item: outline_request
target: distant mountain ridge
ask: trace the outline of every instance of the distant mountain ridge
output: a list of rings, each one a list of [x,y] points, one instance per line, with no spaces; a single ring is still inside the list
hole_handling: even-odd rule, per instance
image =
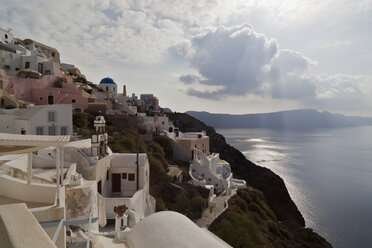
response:
[[[222,114],[215,114],[207,112],[187,111],[186,113],[215,128],[258,128],[281,129],[298,129],[321,128],[349,127],[367,125],[372,125],[372,117],[367,117],[347,116],[340,114],[336,114],[325,111],[324,112],[320,112],[314,109],[299,109],[297,110],[292,110],[269,113],[249,114],[242,115]]]

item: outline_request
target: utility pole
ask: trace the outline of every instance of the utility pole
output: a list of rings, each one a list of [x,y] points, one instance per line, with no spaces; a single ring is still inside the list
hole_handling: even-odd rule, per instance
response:
[[[136,158],[136,177],[137,187],[137,191],[139,188],[139,131],[137,126],[137,135],[136,150],[137,151]]]

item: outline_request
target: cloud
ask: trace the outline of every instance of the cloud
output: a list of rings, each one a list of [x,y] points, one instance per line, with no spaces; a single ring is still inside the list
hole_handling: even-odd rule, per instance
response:
[[[11,28],[18,39],[31,38],[56,48],[60,51],[62,61],[75,64],[87,75],[88,79],[97,82],[101,77],[113,74],[119,75],[123,81],[128,79],[127,70],[140,75],[131,77],[141,79],[132,84],[136,87],[142,84],[151,89],[155,78],[159,81],[173,81],[164,88],[170,91],[176,73],[183,84],[173,88],[182,87],[187,94],[201,98],[214,99],[235,96],[255,95],[259,97],[295,101],[314,106],[342,106],[342,101],[351,105],[370,106],[370,77],[351,75],[317,75],[314,71],[317,65],[315,61],[294,50],[280,48],[277,41],[256,31],[251,24],[233,26],[245,22],[254,23],[257,29],[276,36],[286,47],[295,46],[303,52],[308,45],[307,40],[311,38],[311,50],[307,50],[308,55],[320,50],[327,54],[333,48],[338,55],[340,47],[346,49],[342,54],[348,59],[354,56],[354,61],[350,61],[350,71],[368,67],[370,55],[364,51],[370,46],[368,29],[370,26],[371,0],[365,0],[360,2],[327,0],[319,2],[288,1],[202,0],[198,1],[186,0],[120,0],[64,1],[50,0],[47,4],[40,0],[34,0],[27,4],[20,0],[1,0],[0,21],[2,28]],[[174,59],[170,53],[175,48],[188,62],[194,73],[185,73],[191,70],[185,66],[185,61],[169,64],[169,58]],[[338,69],[340,63],[330,63],[340,58],[336,56],[327,62],[337,68],[333,71],[346,71],[349,66]],[[356,32],[362,34],[363,42],[355,43]],[[286,43],[282,40],[291,39],[291,43]],[[142,78],[142,74],[146,74],[146,81]],[[296,39],[289,38],[292,34]],[[185,101],[189,100],[185,94]]]
[[[287,49],[280,50],[277,41],[255,31],[252,26],[248,24],[238,26],[230,27],[220,27],[214,30],[210,30],[194,37],[191,42],[181,46],[179,50],[189,62],[192,68],[196,70],[199,75],[191,74],[181,76],[180,81],[186,84],[197,83],[210,86],[223,86],[218,90],[205,94],[197,90],[191,88],[187,91],[190,95],[202,97],[218,98],[231,95],[236,96],[246,95],[248,93],[252,93],[264,95],[270,95],[275,98],[286,98],[293,99],[310,96],[315,96],[316,88],[307,77],[307,75],[317,63],[295,51]]]
[[[230,9],[225,6],[230,5],[227,0],[219,1],[197,1],[145,0],[102,0],[82,1],[78,2],[70,0],[61,1],[51,0],[47,4],[40,0],[34,0],[28,4],[20,0],[2,0],[0,11],[0,23],[3,28],[12,28],[19,38],[30,38],[55,46],[60,49],[64,46],[73,46],[74,51],[81,54],[88,53],[99,59],[114,60],[119,62],[139,64],[149,64],[156,63],[162,60],[170,47],[174,46],[184,41],[186,36],[203,26],[209,26],[226,19],[232,14]]]
[[[271,64],[278,51],[278,46],[276,41],[265,37],[265,36],[254,31],[251,25],[246,24],[241,26],[227,27],[220,27],[215,30],[210,30],[193,38],[191,44],[188,43],[178,49],[189,61],[192,68],[196,69],[200,75],[189,74],[181,76],[180,80],[185,83],[185,79],[196,81],[201,85],[214,86],[222,86],[222,88],[206,95],[192,89],[187,90],[190,95],[203,96],[218,97],[222,95],[244,95],[248,92],[255,92],[259,90],[266,73],[266,67]]]
[[[343,107],[351,109],[350,105],[365,109],[372,106],[367,93],[371,94],[371,86],[372,78],[368,76],[356,75],[317,75],[314,70],[318,63],[297,51],[286,49],[280,49],[277,41],[255,31],[251,25],[245,24],[240,26],[226,27],[222,26],[215,29],[204,30],[178,48],[179,53],[182,54],[196,72],[180,76],[179,80],[189,88],[185,92],[191,96],[195,96],[200,98],[219,99],[234,96],[245,96],[251,94],[280,99],[285,99],[297,101],[309,106],[326,108],[327,106],[334,109]],[[218,87],[214,90],[207,89],[208,87]]]
[[[316,81],[317,87],[317,94],[316,99],[318,106],[331,108],[339,111],[350,110],[370,109],[372,106],[372,101],[371,97],[372,91],[372,76],[362,75],[348,75],[344,74],[328,75],[321,75],[315,76],[313,80]]]

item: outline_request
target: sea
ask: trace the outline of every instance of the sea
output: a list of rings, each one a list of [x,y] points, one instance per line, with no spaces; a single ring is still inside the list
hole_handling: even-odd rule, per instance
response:
[[[363,126],[361,127],[303,130],[242,129],[218,129],[217,132],[225,136],[227,142],[242,152],[246,158],[259,165],[270,169],[283,178],[291,197],[305,218],[306,227],[311,228],[326,239],[336,248],[363,248],[372,247],[372,126]]]

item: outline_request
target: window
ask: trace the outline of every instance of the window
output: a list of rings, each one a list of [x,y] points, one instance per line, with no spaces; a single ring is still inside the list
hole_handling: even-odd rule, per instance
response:
[[[55,52],[52,52],[52,57],[55,57]]]
[[[51,122],[55,122],[55,112],[50,112],[52,111],[48,112],[48,121]]]
[[[163,126],[165,124],[163,120],[162,123]]]
[[[26,70],[28,68],[30,68],[30,62],[25,62],[25,66]]]
[[[15,70],[18,71],[21,69],[17,67]]]
[[[127,173],[122,173],[122,179],[127,179]]]
[[[49,126],[49,135],[55,135],[56,133],[56,128],[53,126]]]
[[[81,108],[75,108],[74,111],[75,109],[75,113],[78,113],[82,112]]]
[[[38,100],[43,101],[43,97],[42,96],[38,98],[40,99]]]
[[[128,180],[130,181],[134,181],[135,179],[135,174],[133,173],[129,173],[128,176]]]
[[[43,73],[43,64],[42,63],[38,63],[38,71],[39,73]]]
[[[109,87],[107,85],[106,87],[106,91],[109,91]]]
[[[50,75],[51,73],[51,71],[49,70],[45,70],[45,75]]]
[[[115,91],[115,87],[113,87],[113,91]]]
[[[8,39],[8,35],[6,33],[5,35],[5,39]]]
[[[43,127],[37,127],[36,130],[36,134],[39,135],[43,135]]]
[[[59,134],[63,135],[67,135],[67,127],[61,127],[61,133]]]
[[[10,70],[12,68],[8,65],[4,65],[4,69],[6,70]]]
[[[72,99],[71,101],[72,103],[76,103],[76,99]]]

